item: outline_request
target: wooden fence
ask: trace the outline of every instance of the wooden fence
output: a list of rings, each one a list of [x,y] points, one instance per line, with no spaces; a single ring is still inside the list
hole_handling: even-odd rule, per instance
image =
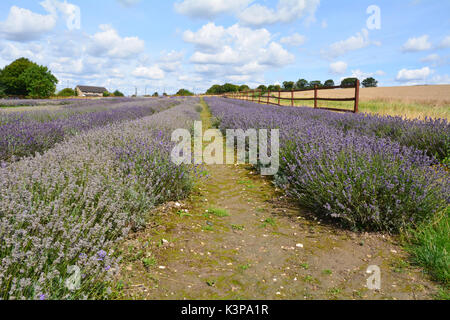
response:
[[[314,86],[314,88],[288,91],[269,91],[265,92],[261,90],[252,90],[241,92],[230,93],[223,95],[223,97],[248,101],[265,104],[282,106],[281,101],[290,101],[291,106],[295,106],[295,101],[314,101],[314,109],[321,109],[333,111],[358,113],[359,97],[360,81],[356,80],[355,86],[342,86],[322,87]],[[347,89],[350,88],[354,88],[354,97],[350,98],[319,98],[319,90],[343,89]],[[318,101],[333,101],[340,102],[353,101],[354,105],[353,110],[327,107],[318,107]],[[307,91],[314,91],[314,97],[310,98],[295,98],[295,92],[305,92]],[[282,95],[290,95],[290,97],[282,97]],[[270,100],[278,101],[276,103]]]

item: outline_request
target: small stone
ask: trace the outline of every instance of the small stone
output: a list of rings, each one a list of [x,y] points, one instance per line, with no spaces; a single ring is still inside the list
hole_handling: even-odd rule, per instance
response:
[[[296,245],[297,248],[303,248],[304,246],[304,245],[299,243],[299,244]]]
[[[158,266],[160,267],[158,268],[163,270],[167,268],[164,266]]]
[[[176,202],[175,205],[177,207],[181,207],[181,204],[178,202]]]

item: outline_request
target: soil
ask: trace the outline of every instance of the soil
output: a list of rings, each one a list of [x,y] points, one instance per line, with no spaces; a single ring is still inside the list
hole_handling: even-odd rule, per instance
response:
[[[270,179],[262,177],[247,166],[225,165],[213,165],[205,167],[209,177],[197,185],[192,195],[183,201],[167,204],[153,211],[146,229],[131,236],[122,246],[123,258],[121,269],[117,280],[120,287],[118,298],[123,299],[175,300],[258,299],[266,300],[343,299],[432,299],[438,290],[436,285],[420,270],[407,263],[407,255],[399,245],[397,238],[381,234],[356,233],[341,229],[314,217],[277,191]],[[381,290],[371,290],[367,287],[368,269],[372,264],[381,268]],[[210,128],[210,115],[206,107],[202,114],[204,129]]]

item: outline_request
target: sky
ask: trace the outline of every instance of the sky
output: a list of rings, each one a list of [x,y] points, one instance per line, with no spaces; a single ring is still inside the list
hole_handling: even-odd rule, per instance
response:
[[[281,84],[285,81],[333,79],[337,84],[345,77],[356,76],[362,80],[371,76],[379,81],[379,86],[396,86],[430,84],[450,84],[450,1],[446,0],[254,0],[183,0],[171,1],[149,0],[14,0],[1,0],[0,5],[0,68],[23,56],[49,68],[59,80],[58,89],[80,85],[104,86],[111,91],[118,89],[127,94],[151,94],[156,91],[174,93],[182,87],[200,94],[214,84],[231,83],[256,87],[261,84]]]

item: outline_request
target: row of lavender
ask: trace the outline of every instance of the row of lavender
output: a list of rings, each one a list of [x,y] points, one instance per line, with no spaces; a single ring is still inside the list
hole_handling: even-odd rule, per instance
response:
[[[125,238],[131,229],[143,226],[150,210],[159,203],[183,198],[190,191],[193,181],[192,168],[188,166],[176,166],[169,160],[172,147],[170,132],[177,128],[192,128],[194,118],[198,119],[198,100],[192,99],[175,107],[151,116],[128,122],[111,124],[79,134],[34,158],[29,157],[0,170],[0,299],[65,299],[94,298],[105,295],[108,281],[118,269],[118,255],[113,251],[118,241]],[[70,280],[74,269],[68,269],[71,265],[81,270],[81,286],[70,287]]]
[[[149,100],[127,101],[120,100],[105,102],[104,100],[92,101],[88,104],[66,106],[57,110],[42,110],[6,113],[0,113],[0,162],[12,162],[21,158],[45,151],[62,141],[67,137],[83,131],[113,123],[141,118],[163,110],[180,102],[181,100],[176,101],[164,100]]]
[[[282,107],[272,107],[266,108],[272,113],[270,117],[274,117],[275,121],[279,122],[290,117],[300,117],[305,121],[310,121],[319,119],[322,122],[346,132],[352,131],[364,135],[379,138],[386,138],[398,142],[402,145],[407,146],[426,151],[428,155],[441,161],[450,156],[450,123],[445,119],[408,120],[397,116],[387,116],[373,115],[361,113],[356,115],[352,114],[334,113],[322,110],[315,110],[311,108],[296,108]],[[233,103],[244,107],[254,107],[255,103],[238,100],[234,100]]]
[[[440,165],[437,159],[427,154],[440,150],[441,146],[448,142],[449,126],[448,122],[428,120],[423,122],[415,121],[403,123],[401,119],[387,117],[343,115],[326,111],[301,108],[263,106],[252,103],[208,97],[207,101],[213,114],[220,121],[220,129],[279,128],[281,140],[281,168],[275,179],[276,184],[288,195],[318,215],[335,219],[347,227],[360,230],[380,230],[394,232],[427,219],[450,202],[450,188],[448,171]],[[429,140],[428,147],[435,149],[420,148],[414,140],[413,136]],[[388,133],[406,131],[406,133]]]

